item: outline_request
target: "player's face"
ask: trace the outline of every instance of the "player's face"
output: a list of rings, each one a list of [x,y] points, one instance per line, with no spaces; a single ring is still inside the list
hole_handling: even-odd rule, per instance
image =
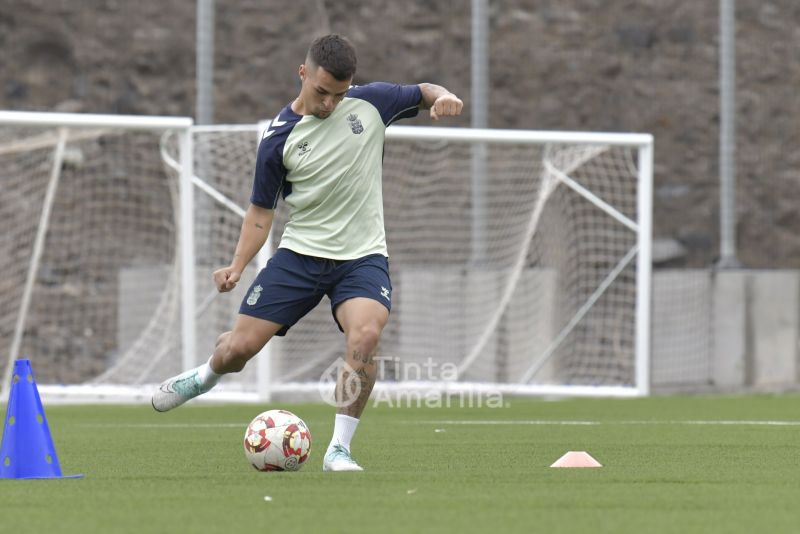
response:
[[[351,84],[352,79],[344,81],[338,80],[323,68],[312,64],[301,65],[300,72],[302,84],[303,101],[308,112],[318,118],[325,119],[331,114],[344,97]]]

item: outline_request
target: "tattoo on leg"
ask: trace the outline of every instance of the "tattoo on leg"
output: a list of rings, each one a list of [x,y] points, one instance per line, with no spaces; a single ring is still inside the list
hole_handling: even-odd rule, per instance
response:
[[[355,362],[363,363],[369,365],[374,365],[374,358],[376,351],[369,353],[364,353],[355,349],[353,352],[353,358]]]
[[[365,408],[375,382],[375,373],[369,374],[365,368],[354,369],[346,365],[341,374],[336,389],[337,404],[339,407],[338,413],[354,417],[359,417]]]

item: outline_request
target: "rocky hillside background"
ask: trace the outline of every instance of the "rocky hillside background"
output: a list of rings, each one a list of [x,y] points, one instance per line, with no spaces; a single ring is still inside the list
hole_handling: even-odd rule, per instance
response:
[[[718,256],[718,2],[681,0],[490,0],[491,64],[490,127],[509,128],[651,132],[656,138],[655,195],[655,237],[684,251],[664,266],[707,266]],[[1,109],[172,115],[195,114],[195,2],[190,0],[0,0],[0,105]],[[443,84],[464,98],[468,111],[452,124],[470,125],[470,1],[241,0],[216,3],[215,123],[240,123],[272,116],[297,93],[296,71],[313,36],[332,31],[350,36],[359,54],[358,83],[386,80],[410,83],[426,81]],[[738,0],[737,5],[737,153],[739,258],[746,267],[800,268],[800,5],[796,0]]]

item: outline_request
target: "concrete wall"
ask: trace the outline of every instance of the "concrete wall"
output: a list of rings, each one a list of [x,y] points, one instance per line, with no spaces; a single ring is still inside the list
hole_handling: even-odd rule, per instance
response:
[[[708,269],[654,270],[653,278],[651,378],[654,392],[772,390],[795,389],[800,383],[799,349],[800,333],[800,270],[743,270],[716,272]],[[429,357],[439,362],[458,363],[475,341],[481,324],[488,319],[501,292],[497,273],[486,272],[467,274],[429,268],[399,270],[394,282],[404,300],[390,323],[398,331],[388,331],[385,341],[388,356],[402,356],[403,362],[423,364]],[[484,347],[485,356],[465,378],[476,380],[496,379],[506,382],[522,375],[543,352],[558,330],[552,311],[556,306],[557,272],[552,270],[525,270],[502,322],[504,351],[496,333]],[[327,301],[295,327],[295,335],[273,342],[275,376],[280,376],[297,366],[298,359],[313,368],[312,376],[320,374],[313,360],[318,359],[323,369],[341,351],[341,336],[331,321]],[[141,332],[149,318],[141,309],[153,309],[161,292],[166,266],[147,268],[132,268],[121,271],[118,343],[120,353],[125,351]],[[542,384],[558,378],[557,362],[550,360],[536,376]],[[201,332],[202,354],[208,353],[218,332],[216,328]],[[487,316],[466,318],[456,311],[483,310]],[[443,309],[430,309],[431,300],[442,303]],[[236,309],[224,310],[225,317],[234,317]],[[485,301],[480,305],[469,301],[479,297]],[[238,308],[239,297],[227,303]]]
[[[655,391],[686,390],[736,391],[745,389],[775,391],[795,388],[798,384],[798,355],[800,295],[800,272],[793,270],[745,270],[714,272],[710,270],[661,270],[654,272],[652,364],[652,382]]]

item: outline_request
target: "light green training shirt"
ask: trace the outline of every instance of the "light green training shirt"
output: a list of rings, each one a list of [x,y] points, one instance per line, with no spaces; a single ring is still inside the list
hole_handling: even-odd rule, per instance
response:
[[[385,128],[396,119],[416,116],[421,95],[418,85],[405,86],[383,83],[352,87],[328,118],[320,119],[312,115],[300,116],[287,105],[270,124],[260,142],[251,203],[273,210],[282,194],[289,209],[289,220],[285,227],[279,246],[305,255],[340,260],[354,259],[373,254],[388,255],[384,226],[382,192],[382,166]]]

